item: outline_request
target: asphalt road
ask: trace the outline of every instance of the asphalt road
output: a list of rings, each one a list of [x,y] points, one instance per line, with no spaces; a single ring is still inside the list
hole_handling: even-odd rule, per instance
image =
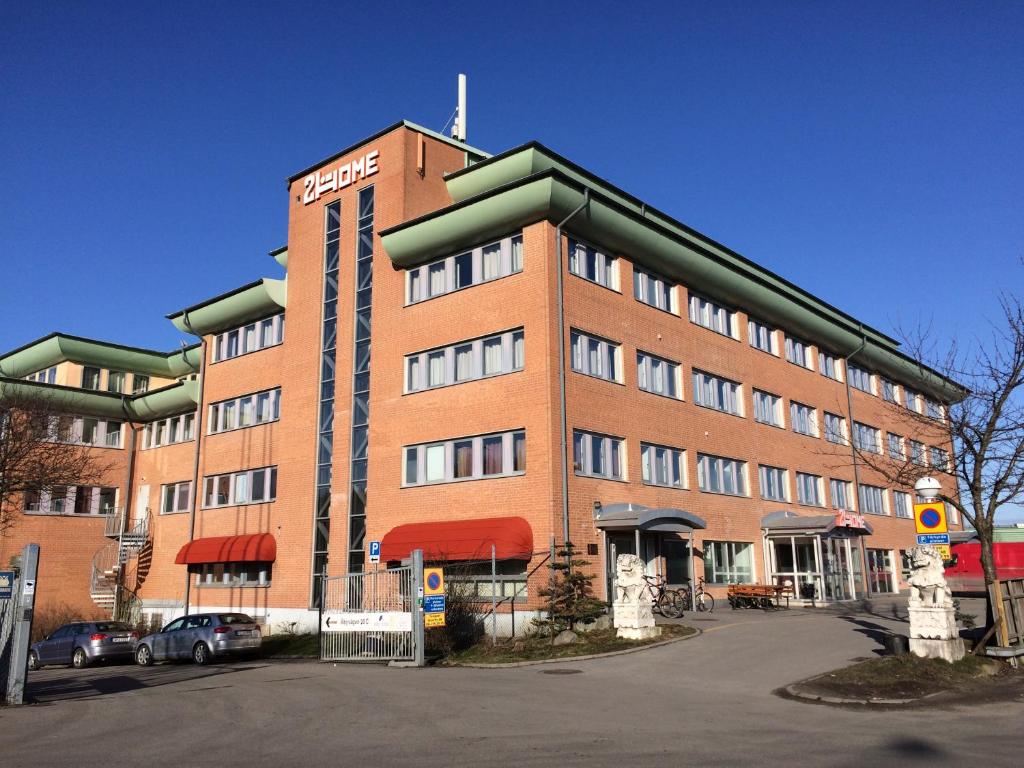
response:
[[[511,669],[395,669],[376,666],[246,662],[198,668],[183,663],[143,669],[127,666],[96,667],[83,672],[50,668],[30,675],[30,691],[39,705],[0,710],[0,763],[6,766],[93,766],[196,764],[263,766],[294,765],[543,766],[780,765],[791,766],[946,765],[962,768],[982,757],[987,766],[1021,766],[1024,749],[1024,699],[981,706],[950,706],[939,709],[869,710],[807,704],[778,698],[772,691],[786,684],[877,653],[883,631],[907,627],[884,606],[871,613],[792,611],[767,614],[718,610],[710,621],[696,621],[704,635],[654,650],[612,658]]]

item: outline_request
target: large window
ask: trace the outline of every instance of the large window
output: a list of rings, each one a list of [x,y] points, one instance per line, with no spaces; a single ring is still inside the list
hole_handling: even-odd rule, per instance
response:
[[[881,379],[882,385],[882,395],[884,400],[893,403],[898,403],[898,396],[896,383],[889,379],[884,377]]]
[[[142,449],[149,449],[193,440],[195,415],[191,412],[147,424],[143,430],[143,436]]]
[[[162,485],[161,490],[161,503],[160,510],[161,514],[170,514],[190,511],[191,501],[191,481],[180,482]]]
[[[523,239],[520,233],[451,256],[445,257],[407,271],[407,287],[406,292],[407,304],[412,304],[521,272],[523,268]]]
[[[528,597],[527,584],[527,562],[520,560],[497,560],[496,565],[496,575],[492,577],[491,562],[460,564],[446,572],[446,580],[463,596],[472,601],[490,603],[492,595],[501,600],[511,600],[515,602],[526,602]]]
[[[774,330],[769,326],[761,321],[753,318],[748,318],[748,334],[750,346],[773,355],[777,355],[776,343]]]
[[[682,399],[680,367],[677,363],[637,350],[637,366],[638,388],[644,391],[677,399]]]
[[[784,502],[788,500],[787,470],[781,468],[764,465],[759,465],[759,481],[762,497],[769,500]]]
[[[732,459],[703,454],[698,454],[698,485],[702,491],[732,495],[746,495],[746,466],[744,462]]]
[[[851,482],[837,479],[830,479],[830,495],[833,508],[843,510],[853,510],[853,491]]]
[[[871,485],[859,484],[859,493],[860,511],[863,513],[881,515],[887,514],[885,506],[885,491],[883,488]]]
[[[525,431],[517,430],[508,432],[458,438],[410,446],[403,448],[403,485],[408,486],[443,483],[525,474],[526,466],[526,452]]]
[[[887,447],[889,458],[901,461],[905,459],[903,443],[903,438],[896,434],[892,433],[887,433]]]
[[[793,336],[787,334],[785,340],[786,359],[790,362],[813,371],[813,359],[811,355],[811,349],[808,343]]]
[[[213,347],[213,362],[219,362],[283,343],[284,334],[284,312],[219,334],[215,337]]]
[[[132,394],[136,395],[144,393],[148,391],[150,382],[150,376],[136,373],[133,376]]]
[[[77,444],[108,448],[122,448],[123,421],[105,420],[88,417],[63,415],[49,417],[49,436],[51,441],[61,443]]]
[[[829,442],[837,444],[845,444],[846,440],[846,428],[845,419],[838,415],[827,412],[825,412],[824,417],[825,437]]]
[[[694,369],[693,374],[693,399],[697,405],[736,415],[742,415],[740,388],[738,383]]]
[[[266,562],[242,562],[240,563],[207,563],[189,566],[189,572],[195,575],[195,586],[204,588],[217,587],[265,587],[271,585],[272,573],[272,563]]]
[[[107,384],[107,391],[113,393],[119,394],[124,392],[125,390],[126,373],[121,371],[112,371],[108,371]]]
[[[204,480],[204,508],[209,508],[272,502],[276,497],[277,467],[269,467],[211,476],[206,476]]]
[[[634,296],[636,300],[667,312],[678,314],[678,308],[676,298],[676,287],[674,283],[664,278],[634,267]]]
[[[410,393],[509,373],[523,369],[525,353],[524,333],[522,329],[459,342],[455,344],[406,356],[406,391]]]
[[[709,299],[697,295],[691,294],[689,302],[689,319],[694,323],[726,336],[735,337],[736,333],[735,326],[735,312]]]
[[[82,388],[89,390],[99,390],[101,385],[101,369],[93,366],[84,366],[82,376]]]
[[[808,473],[796,472],[797,498],[798,503],[806,505],[817,506],[824,506],[821,487],[822,477]]]
[[[936,469],[946,472],[951,471],[949,453],[944,449],[937,447],[930,448],[931,462],[931,466]]]
[[[916,412],[920,412],[918,398],[918,394],[904,385],[904,404],[907,409]]]
[[[925,412],[928,417],[938,420],[943,419],[943,406],[938,402],[929,398],[925,398]]]
[[[85,486],[56,486],[48,490],[30,490],[23,493],[23,510],[29,513],[59,515],[110,515],[116,510],[117,488],[113,487]]]
[[[792,428],[796,433],[813,437],[818,437],[818,432],[816,410],[809,406],[793,401],[791,401],[790,413]]]
[[[881,446],[880,433],[877,428],[854,421],[853,424],[853,439],[855,447],[860,450],[873,453],[881,453]]]
[[[840,360],[835,356],[824,351],[819,350],[818,360],[819,362],[819,370],[822,375],[837,381],[841,381],[841,371],[842,369]]]
[[[717,584],[742,583],[750,583],[753,579],[753,567],[752,544],[742,542],[711,541],[704,541],[704,576],[708,583]]]
[[[209,406],[208,427],[209,434],[245,428],[279,420],[281,388],[275,388],[229,400],[214,403]]]
[[[685,488],[685,452],[679,449],[649,444],[641,443],[642,473],[642,479],[645,484],[676,488]]]
[[[925,447],[923,443],[913,440],[909,440],[910,450],[910,458],[913,463],[922,466],[927,466],[927,462],[925,454]]]
[[[853,364],[847,366],[850,386],[870,394],[873,394],[871,375],[868,371]]]
[[[571,330],[571,365],[573,370],[586,375],[615,382],[621,381],[621,353],[619,344],[596,336],[588,335],[578,330]]]
[[[574,430],[573,439],[574,471],[578,475],[620,480],[625,478],[624,459],[625,448],[621,438]]]
[[[782,405],[782,401],[781,397],[765,392],[758,390],[753,390],[754,417],[757,422],[767,424],[778,427],[783,427]]]
[[[619,289],[618,264],[615,257],[577,241],[569,239],[569,271],[582,278],[616,291]]]
[[[911,498],[909,493],[898,491],[893,491],[893,496],[895,515],[898,518],[904,518],[908,519],[913,517]]]
[[[43,369],[35,372],[24,377],[26,381],[31,381],[39,383],[47,383],[52,384],[56,383],[57,367],[54,366],[47,369]]]

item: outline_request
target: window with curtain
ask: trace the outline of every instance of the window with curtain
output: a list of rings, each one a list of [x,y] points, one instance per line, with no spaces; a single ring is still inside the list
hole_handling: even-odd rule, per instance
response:
[[[520,430],[515,431],[470,437],[455,438],[438,443],[407,446],[403,449],[403,484],[407,486],[514,475],[525,472],[526,462],[525,431]]]

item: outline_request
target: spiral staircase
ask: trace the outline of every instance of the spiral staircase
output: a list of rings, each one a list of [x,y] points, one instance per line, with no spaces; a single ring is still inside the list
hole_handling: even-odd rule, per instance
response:
[[[134,591],[138,586],[138,557],[149,542],[150,514],[148,508],[139,519],[133,520],[126,519],[126,510],[119,509],[106,517],[104,534],[110,541],[98,550],[93,558],[90,593],[93,601],[97,606],[109,612],[112,619],[132,623],[138,620],[142,603]]]

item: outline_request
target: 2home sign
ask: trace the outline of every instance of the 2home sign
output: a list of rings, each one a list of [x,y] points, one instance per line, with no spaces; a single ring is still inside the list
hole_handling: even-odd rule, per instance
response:
[[[303,203],[307,205],[319,199],[323,194],[340,190],[362,179],[375,175],[379,170],[378,160],[379,156],[379,150],[373,150],[361,157],[348,163],[343,164],[330,171],[319,171],[306,177],[303,182],[304,188]]]

